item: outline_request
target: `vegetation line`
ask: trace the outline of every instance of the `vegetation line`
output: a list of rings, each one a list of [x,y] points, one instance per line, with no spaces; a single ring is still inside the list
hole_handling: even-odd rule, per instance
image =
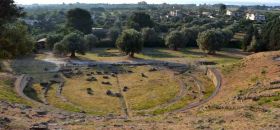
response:
[[[127,119],[128,117],[129,119],[129,111],[127,105],[127,103],[125,99],[124,95],[122,91],[122,89],[120,85],[118,75],[116,75],[117,82],[117,86],[119,90],[119,92],[121,95],[121,97],[119,97],[122,108],[125,113]]]

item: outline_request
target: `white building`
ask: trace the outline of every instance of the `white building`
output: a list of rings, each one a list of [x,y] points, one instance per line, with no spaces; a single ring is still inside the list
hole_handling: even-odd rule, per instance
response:
[[[202,12],[202,15],[209,16],[212,14],[209,12]]]
[[[239,17],[243,16],[243,12],[231,10],[227,10],[226,13],[226,15],[230,16]]]
[[[180,15],[179,10],[173,10],[175,11],[170,11],[169,14],[170,16],[175,17],[179,16]]]
[[[226,15],[231,16],[235,15],[234,14],[234,12],[230,10],[227,10],[226,13]]]
[[[265,15],[257,14],[259,13],[247,13],[246,15],[246,19],[249,20],[261,22],[266,20],[266,19]]]

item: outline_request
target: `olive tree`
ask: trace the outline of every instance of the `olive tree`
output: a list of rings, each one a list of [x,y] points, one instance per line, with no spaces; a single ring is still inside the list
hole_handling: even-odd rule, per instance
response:
[[[197,46],[197,42],[196,41],[198,34],[198,30],[193,28],[183,28],[182,31],[183,38],[183,42],[184,46],[188,46],[193,47]]]
[[[209,30],[199,33],[197,41],[198,45],[201,50],[209,52],[207,53],[209,54],[215,54],[215,52],[221,48],[223,44],[224,40],[223,34],[219,31],[215,30]]]
[[[55,43],[54,51],[58,53],[70,53],[71,55],[71,57],[75,57],[75,53],[84,54],[85,54],[86,48],[85,40],[84,39],[82,35],[78,33],[74,32],[72,33],[71,33],[65,36],[61,42],[56,44]]]
[[[134,57],[134,53],[138,53],[141,52],[143,46],[143,42],[141,33],[133,29],[127,29],[129,30],[124,30],[118,38],[116,42],[116,46],[120,49],[120,51],[124,52],[131,57]]]
[[[5,24],[5,27],[2,29],[4,30],[2,34],[0,36],[0,52],[2,56],[0,56],[0,58],[12,58],[29,54],[33,51],[35,42],[32,38],[28,33],[28,27],[20,23],[13,23],[11,24]]]
[[[167,35],[165,42],[166,46],[170,48],[170,49],[177,50],[178,50],[179,47],[182,47],[184,38],[183,37],[182,33],[178,31],[173,31]]]

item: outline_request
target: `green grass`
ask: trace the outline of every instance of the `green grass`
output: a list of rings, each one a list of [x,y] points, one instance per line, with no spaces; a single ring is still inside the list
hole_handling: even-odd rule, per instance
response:
[[[166,48],[146,48],[140,53],[135,55],[135,57],[142,59],[151,60],[167,60],[171,59],[186,60],[186,59],[191,60],[206,60],[214,62],[218,64],[218,65],[222,65],[235,63],[241,59],[244,55],[238,55],[241,51],[242,50],[232,49],[225,49],[221,51],[218,51],[216,55],[208,55],[199,49],[197,48],[185,48],[178,51],[174,51]],[[100,60],[111,61],[123,59],[124,54],[119,52],[116,48],[111,49],[107,50],[107,48],[97,48],[99,49],[95,49],[91,52],[89,52],[85,55],[78,55],[79,60],[80,59],[91,60]]]
[[[56,107],[67,111],[76,112],[81,112],[81,110],[77,107],[69,103],[65,102],[63,102],[60,98],[56,96],[56,90],[54,89],[57,89],[53,87],[57,87],[57,85],[54,85],[52,86],[53,88],[49,90],[48,92],[48,96],[47,99],[50,104]]]
[[[24,104],[31,105],[31,103],[25,100],[20,97],[14,92],[13,87],[11,87],[12,83],[13,83],[12,80],[8,79],[3,79],[5,80],[0,81],[0,100],[7,101],[14,103],[20,103]]]
[[[162,114],[168,112],[176,110],[184,107],[188,104],[193,100],[190,96],[186,96],[182,98],[178,101],[170,106],[164,108],[160,108],[155,110],[151,112],[151,114],[156,115]]]
[[[63,89],[62,95],[65,97],[72,103],[76,106],[78,106],[82,109],[88,113],[92,114],[101,115],[105,115],[110,113],[115,114],[121,114],[122,110],[119,102],[119,98],[106,95],[106,90],[110,90],[114,92],[118,92],[118,89],[116,85],[116,79],[115,79],[111,77],[107,80],[103,79],[101,75],[94,75],[98,80],[99,81],[90,82],[86,81],[87,75],[86,77],[84,72],[84,75],[66,80],[65,86]],[[90,87],[93,91],[93,95],[88,95],[86,89]],[[112,83],[112,86],[108,85],[104,85],[100,83],[103,81],[108,81]],[[96,70],[102,71],[101,70],[103,69],[94,68],[96,69],[87,70],[88,72],[92,72]]]
[[[163,108],[159,108],[155,110],[150,112],[151,114],[156,115],[162,114],[168,112],[169,112],[183,108],[189,104],[190,103],[195,101],[196,100],[191,97],[191,96],[186,95],[183,97],[178,101],[168,106]],[[202,98],[203,99],[205,99],[211,96],[213,93],[215,89],[215,87],[213,83],[212,82],[212,81],[204,79],[205,78],[207,77],[197,77],[202,83],[205,87],[205,93]],[[196,87],[189,90],[187,91],[191,91],[198,88],[196,88]],[[190,84],[189,82],[188,84]],[[198,91],[197,89],[196,91]]]
[[[276,93],[279,95],[272,97],[264,97],[259,100],[258,99],[258,104],[261,105],[269,105],[279,108],[280,104],[279,105],[280,97],[280,92]]]
[[[143,110],[155,107],[156,106],[162,104],[171,99],[175,97],[175,96],[179,91],[179,85],[172,77],[172,72],[165,70],[153,72],[148,72],[149,67],[140,66],[133,69],[132,70],[136,73],[130,74],[128,74],[120,75],[120,84],[123,86],[127,86],[129,87],[129,91],[125,93],[125,96],[127,100],[130,109],[135,110]],[[145,73],[148,77],[149,78],[145,78],[141,77],[141,72],[145,72]],[[126,82],[129,81],[131,82]]]
[[[24,89],[24,93],[27,94],[25,95],[34,100],[42,103],[42,99],[41,101],[42,97],[42,92],[41,94],[42,87],[37,85],[33,85],[37,87],[28,87]]]

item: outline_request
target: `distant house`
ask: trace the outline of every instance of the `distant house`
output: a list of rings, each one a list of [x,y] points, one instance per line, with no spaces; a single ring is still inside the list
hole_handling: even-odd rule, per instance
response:
[[[43,38],[41,39],[40,39],[37,41],[35,46],[37,50],[44,49],[46,48],[47,40],[47,38]]]
[[[247,13],[246,15],[246,19],[249,20],[260,22],[262,22],[266,20],[266,19],[265,15],[264,15],[257,13]]]
[[[175,11],[171,11],[170,10],[169,15],[173,17],[177,17],[177,16],[181,15],[179,10],[173,10]]]
[[[235,10],[227,10],[226,13],[226,15],[236,17],[242,17],[243,16],[243,12]]]
[[[209,12],[202,12],[202,15],[209,16],[212,14]]]
[[[207,16],[209,18],[215,18],[211,12],[202,12],[202,14],[201,12],[202,16]]]

